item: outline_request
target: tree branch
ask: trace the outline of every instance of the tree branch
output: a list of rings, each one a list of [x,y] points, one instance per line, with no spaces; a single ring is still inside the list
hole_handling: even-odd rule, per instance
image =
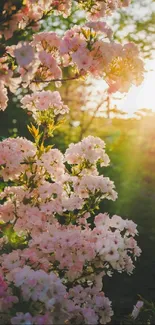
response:
[[[75,76],[62,79],[58,78],[49,80],[37,80],[35,79],[31,82],[40,83],[45,83],[56,82],[61,81],[59,82],[64,82],[78,79],[82,76],[80,74],[76,74]]]
[[[81,141],[83,136],[85,133],[89,128],[93,121],[96,116],[97,113],[102,105],[103,101],[102,103],[99,103],[96,108],[94,112],[93,113],[93,114],[90,120],[84,128],[81,128],[80,137],[80,141]]]

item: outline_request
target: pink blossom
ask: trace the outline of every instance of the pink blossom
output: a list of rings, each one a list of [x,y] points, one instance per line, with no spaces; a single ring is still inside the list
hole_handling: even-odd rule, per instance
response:
[[[137,318],[144,304],[143,301],[137,301],[136,305],[135,305],[133,310],[132,312],[132,316],[135,320]]]
[[[4,86],[4,84],[1,80],[0,82],[0,110],[4,111],[6,109],[8,100],[7,94],[7,90]]]
[[[30,44],[25,42],[26,43],[18,43],[18,45],[14,51],[14,54],[16,58],[17,62],[21,67],[29,65],[33,60],[34,58],[34,52],[33,48]]]
[[[33,325],[33,318],[30,313],[22,314],[24,313],[17,313],[16,316],[11,318],[11,324],[14,325],[20,325],[24,324]]]
[[[54,48],[59,48],[60,44],[60,38],[56,33],[52,32],[43,32],[36,34],[33,36],[33,40],[32,44],[34,47],[34,45],[38,47],[43,50],[44,49],[46,48],[47,49],[49,48],[50,50]]]
[[[95,217],[95,221],[94,222],[96,226],[96,227],[100,228],[101,227],[107,226],[109,228],[110,223],[110,219],[108,215],[109,214],[104,213],[106,214],[99,213],[101,214],[99,214]]]
[[[111,218],[110,223],[110,227],[118,228],[120,231],[124,230],[126,224],[125,221],[119,216],[115,215]]]
[[[15,207],[14,206],[12,203],[13,202],[5,202],[5,204],[1,205],[0,206],[0,219],[4,221],[4,222],[8,222],[14,220]]]
[[[73,62],[77,64],[79,70],[85,70],[87,71],[90,67],[92,63],[92,58],[89,53],[90,53],[89,50],[83,48],[78,50],[72,54],[72,58]]]

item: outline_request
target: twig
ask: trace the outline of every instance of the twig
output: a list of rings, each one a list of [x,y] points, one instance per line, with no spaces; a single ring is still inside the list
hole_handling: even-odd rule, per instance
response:
[[[56,82],[61,81],[59,82],[63,82],[79,79],[81,76],[82,75],[78,74],[73,77],[71,77],[63,79],[57,78],[58,79],[44,80],[37,80],[35,79],[31,82],[39,83],[43,83]]]

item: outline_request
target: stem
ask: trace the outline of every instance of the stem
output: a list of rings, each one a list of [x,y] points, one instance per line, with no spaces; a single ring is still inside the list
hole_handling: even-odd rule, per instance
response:
[[[42,144],[44,144],[45,139],[46,141],[47,134],[47,130],[45,125],[44,128],[42,140]]]
[[[78,79],[82,76],[79,74],[77,74],[73,77],[71,77],[63,79],[57,78],[58,79],[46,80],[38,80],[34,79],[33,82],[38,83],[43,83],[56,82],[60,81],[61,82],[69,81],[77,79]]]

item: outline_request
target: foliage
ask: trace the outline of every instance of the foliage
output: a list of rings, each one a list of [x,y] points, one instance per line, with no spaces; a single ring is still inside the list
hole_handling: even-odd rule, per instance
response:
[[[115,33],[115,37],[119,42],[126,41],[130,41],[136,43],[140,49],[142,54],[146,58],[150,58],[154,56],[155,44],[154,33],[155,11],[155,0],[143,0],[139,1],[133,0],[130,7],[126,10],[119,10],[116,15],[113,16],[111,20],[111,25],[113,26]]]

